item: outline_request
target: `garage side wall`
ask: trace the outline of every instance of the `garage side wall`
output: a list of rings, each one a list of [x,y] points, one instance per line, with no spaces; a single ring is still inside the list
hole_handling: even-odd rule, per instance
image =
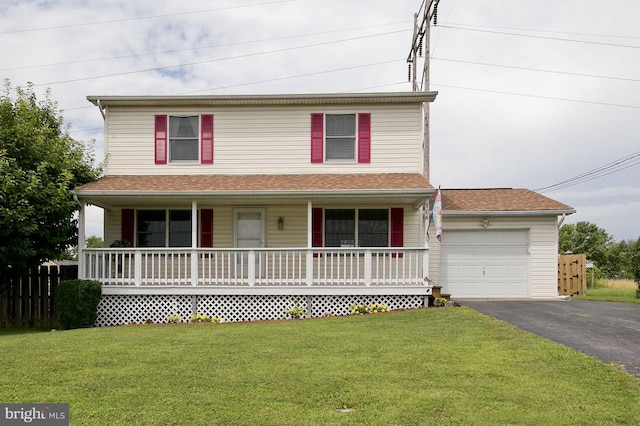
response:
[[[486,229],[490,230],[507,229],[529,230],[528,294],[529,298],[554,298],[558,296],[557,285],[558,228],[556,216],[483,216],[489,219],[489,225]],[[447,230],[482,230],[481,222],[482,216],[459,216],[454,217],[443,214],[443,242],[447,237]],[[432,226],[429,233],[430,259],[429,277],[434,285],[441,285],[441,243],[436,240],[435,231]]]

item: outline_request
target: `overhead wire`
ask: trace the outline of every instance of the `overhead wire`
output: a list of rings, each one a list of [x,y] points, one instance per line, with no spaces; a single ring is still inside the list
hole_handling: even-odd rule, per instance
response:
[[[573,39],[569,39],[557,37],[539,36],[540,35],[523,34],[507,32],[494,31],[459,27],[448,25],[438,25],[439,28],[444,28],[457,30],[470,31],[493,34],[506,35],[520,37],[567,42],[586,44],[607,46],[612,47],[630,48],[635,49],[640,49],[640,46],[634,45],[627,45],[614,43],[610,43]]]
[[[118,19],[112,20],[99,21],[78,23],[47,27],[28,28],[24,29],[14,30],[0,31],[0,34],[8,34],[30,32],[78,27],[99,25],[104,24],[118,23],[132,21],[171,17],[175,16],[206,13],[211,12],[235,9],[276,4],[297,1],[295,0],[277,0],[268,2],[243,5],[238,5],[212,9],[201,10],[195,11],[179,12],[167,14]]]
[[[204,60],[165,66],[114,73],[76,78],[65,80],[34,84],[33,87],[49,86],[68,83],[105,78],[117,76],[128,75],[154,71],[164,70],[208,63],[256,56],[268,54],[284,52],[312,47],[322,46],[356,40],[388,35],[407,31],[406,29],[389,32],[331,41],[305,45],[251,53],[239,55],[220,58],[215,58]]]
[[[562,189],[573,186],[606,176],[629,168],[640,164],[640,151],[636,152],[603,165],[573,177],[551,185],[535,189],[536,192],[549,192],[547,191]]]

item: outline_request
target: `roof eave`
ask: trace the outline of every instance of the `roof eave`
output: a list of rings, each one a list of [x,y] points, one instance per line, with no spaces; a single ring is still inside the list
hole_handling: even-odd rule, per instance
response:
[[[555,210],[516,210],[512,211],[508,210],[494,211],[496,210],[486,211],[472,211],[450,210],[443,210],[443,216],[520,216],[551,216],[568,215],[576,213],[576,209],[559,209]]]
[[[127,106],[161,105],[172,106],[248,106],[271,105],[314,105],[337,104],[349,104],[362,103],[366,104],[385,103],[413,103],[434,102],[438,92],[431,91],[429,92],[389,92],[367,93],[329,93],[307,94],[281,94],[259,95],[210,95],[186,96],[182,95],[170,96],[110,96],[90,95],[86,97],[89,102],[102,108],[110,105]]]
[[[328,197],[337,196],[341,197],[348,196],[370,196],[374,195],[387,196],[403,196],[430,197],[436,189],[426,188],[424,189],[362,189],[340,190],[301,190],[297,191],[281,190],[241,190],[233,191],[229,190],[219,191],[184,191],[186,190],[172,191],[142,190],[76,190],[72,193],[80,197],[110,196],[125,197],[155,196],[178,197],[188,198],[189,197],[201,197],[206,196],[210,197],[223,196],[259,197],[280,196],[303,197],[315,196]]]

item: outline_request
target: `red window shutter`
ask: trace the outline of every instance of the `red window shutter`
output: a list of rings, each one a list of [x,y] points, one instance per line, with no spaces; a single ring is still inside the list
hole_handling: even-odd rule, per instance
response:
[[[323,247],[323,208],[312,208],[312,247]]]
[[[201,209],[200,214],[200,247],[213,247],[213,209]]]
[[[370,163],[370,145],[371,139],[370,135],[371,115],[370,113],[362,113],[358,115],[358,163]]]
[[[324,154],[323,150],[324,144],[324,117],[322,113],[311,113],[311,163],[322,163],[324,158]]]
[[[155,164],[167,164],[167,115],[155,115]]]
[[[214,120],[214,115],[201,115],[201,164],[213,164],[213,159],[214,136],[213,132]]]
[[[404,247],[403,236],[403,228],[404,208],[391,208],[391,247]]]
[[[129,242],[131,246],[134,246],[135,220],[135,213],[134,209],[122,209],[121,214],[121,239]]]

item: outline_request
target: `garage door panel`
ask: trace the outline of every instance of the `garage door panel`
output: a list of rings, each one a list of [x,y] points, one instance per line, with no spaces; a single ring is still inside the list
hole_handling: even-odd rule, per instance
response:
[[[441,275],[443,290],[455,297],[486,297],[490,298],[511,297],[528,297],[528,230],[482,230],[480,231],[449,231],[441,249]]]

